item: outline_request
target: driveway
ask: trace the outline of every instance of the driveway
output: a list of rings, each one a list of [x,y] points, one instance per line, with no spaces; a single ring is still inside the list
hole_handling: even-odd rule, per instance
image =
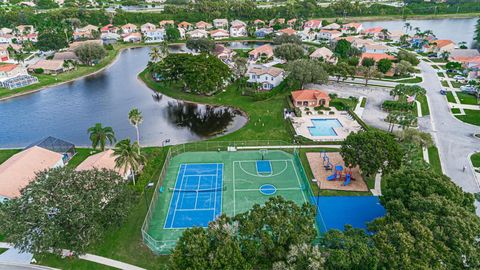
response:
[[[437,70],[433,68],[423,60],[419,66],[423,74],[424,80],[420,85],[426,89],[430,110],[430,121],[419,121],[420,129],[431,133],[435,139],[439,152],[443,170],[451,179],[465,191],[472,193],[480,192],[480,187],[478,182],[470,165],[469,154],[480,150],[480,141],[472,136],[473,133],[480,132],[480,127],[472,125],[462,122],[451,115],[445,96],[442,95],[438,92],[443,88],[437,75]],[[480,214],[479,205],[477,201],[477,214]],[[464,166],[466,166],[465,172],[462,171]]]

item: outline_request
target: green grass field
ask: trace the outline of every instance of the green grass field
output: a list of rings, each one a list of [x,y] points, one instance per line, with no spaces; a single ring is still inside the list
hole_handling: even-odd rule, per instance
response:
[[[473,166],[476,167],[480,167],[480,152],[478,152],[474,154],[471,157],[471,161]]]
[[[456,103],[456,101],[454,97],[452,92],[451,91],[447,91],[446,96],[448,102],[451,103]]]
[[[432,146],[428,148],[428,150],[429,162],[433,169],[438,173],[443,174],[442,169],[441,163],[438,151],[438,149],[436,146]]]
[[[461,104],[475,105],[479,104],[477,103],[477,99],[474,95],[466,93],[461,92],[457,92],[456,94],[459,99]]]
[[[176,187],[177,176],[181,175],[182,182],[190,176],[185,177],[180,170],[182,164],[207,163],[223,164],[223,183],[221,211],[230,217],[249,210],[255,204],[263,204],[272,196],[279,195],[300,205],[310,201],[311,192],[308,180],[303,177],[303,169],[294,159],[292,154],[277,150],[269,150],[263,158],[270,161],[272,168],[272,173],[263,175],[257,173],[256,162],[262,159],[262,154],[257,150],[229,152],[224,151],[196,152],[186,152],[173,157],[170,162],[162,185],[164,191],[158,193],[158,199],[153,207],[153,213],[148,228],[148,234],[156,241],[149,241],[150,246],[160,253],[167,253],[184,231],[176,225],[171,229],[170,225],[165,228],[167,217],[174,192],[169,189]],[[275,195],[263,195],[259,189],[264,184],[274,185],[277,189]],[[192,206],[182,207],[183,212],[187,209],[197,209]],[[190,193],[180,193],[186,196]],[[177,196],[177,206],[179,201]]]
[[[17,153],[21,151],[21,149],[0,149],[0,165],[12,156]]]
[[[446,77],[445,76],[443,72],[437,72],[437,75],[442,78]]]
[[[422,113],[423,116],[431,114],[430,113],[430,111],[428,101],[426,95],[419,95],[417,98],[421,105],[421,109]]]
[[[75,168],[81,163],[89,156],[95,153],[101,152],[98,150],[94,151],[93,149],[89,148],[76,148],[77,153],[75,155],[69,162],[67,165],[67,167],[71,168]]]
[[[475,125],[480,126],[480,110],[476,110],[464,109],[465,115],[455,115],[458,119],[464,122]]]
[[[459,108],[451,108],[451,113],[454,114],[459,114],[461,112]]]

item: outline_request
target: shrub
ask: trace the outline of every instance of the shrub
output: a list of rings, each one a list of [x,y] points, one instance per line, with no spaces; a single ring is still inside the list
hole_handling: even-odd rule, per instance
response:
[[[301,117],[302,115],[302,111],[299,109],[301,108],[295,107],[294,112],[296,117]]]
[[[112,44],[105,44],[104,47],[106,50],[113,50],[114,49]]]
[[[330,111],[329,114],[330,115],[334,115],[336,113],[334,111]]]
[[[341,100],[333,100],[330,102],[330,106],[333,107],[334,107],[338,110],[346,110],[350,109],[350,106],[345,101]]]
[[[399,101],[395,101],[387,100],[382,104],[382,108],[387,111],[409,111],[414,109],[414,103],[410,103]]]
[[[44,73],[44,69],[40,68],[36,68],[38,69],[34,69],[34,73],[37,74],[43,74]]]

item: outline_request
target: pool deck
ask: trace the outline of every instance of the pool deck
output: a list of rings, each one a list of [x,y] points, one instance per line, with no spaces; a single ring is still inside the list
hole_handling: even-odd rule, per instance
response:
[[[292,117],[292,123],[296,133],[314,141],[342,141],[352,132],[356,132],[361,130],[363,128],[345,111],[339,111],[334,108],[331,108],[331,111],[316,111],[312,108],[309,108],[309,112],[304,109],[306,108],[302,108],[302,117]],[[337,119],[341,123],[342,127],[333,128],[337,135],[335,136],[315,136],[311,135],[308,127],[313,127],[312,119]],[[329,114],[329,112],[333,112],[333,114]]]
[[[344,180],[338,181],[330,181],[326,180],[327,177],[333,174],[333,171],[328,171],[324,169],[323,162],[322,153],[318,152],[307,152],[306,154],[310,167],[320,189],[327,190],[357,191],[369,191],[368,187],[362,177],[358,166],[352,169],[352,180],[349,185],[345,186],[343,184]],[[340,165],[346,168],[345,164],[339,152],[329,152],[327,154],[333,166]]]

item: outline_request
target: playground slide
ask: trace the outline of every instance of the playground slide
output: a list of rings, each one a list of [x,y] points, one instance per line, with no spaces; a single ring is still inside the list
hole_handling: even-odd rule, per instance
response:
[[[335,173],[331,175],[326,178],[329,182],[330,181],[336,180],[337,174]]]
[[[351,179],[351,174],[347,173],[346,176],[346,178],[343,184],[345,186],[346,186],[350,183]]]

